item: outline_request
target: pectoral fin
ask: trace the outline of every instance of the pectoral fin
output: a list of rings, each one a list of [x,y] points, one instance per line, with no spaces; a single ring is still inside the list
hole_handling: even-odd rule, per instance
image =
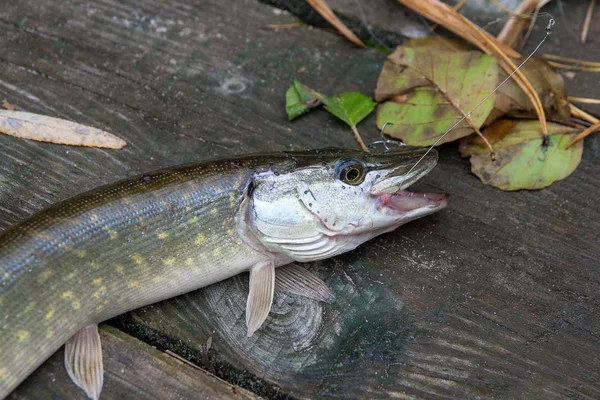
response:
[[[103,383],[103,367],[101,343],[97,325],[95,324],[82,329],[67,341],[65,345],[65,367],[68,374],[76,385],[83,389],[89,398],[96,400],[99,398]]]
[[[250,337],[263,323],[267,317],[271,308],[273,297],[275,282],[275,265],[271,262],[255,265],[250,271],[250,286],[246,309],[246,322],[248,330],[247,336]]]
[[[276,273],[275,288],[282,291],[320,301],[331,303],[335,302],[335,297],[328,285],[318,277],[304,268],[296,264],[291,264],[277,268]]]

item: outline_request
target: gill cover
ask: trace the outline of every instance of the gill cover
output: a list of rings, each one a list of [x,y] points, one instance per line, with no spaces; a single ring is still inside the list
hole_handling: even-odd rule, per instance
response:
[[[257,173],[253,176],[253,189],[250,195],[247,220],[254,236],[271,252],[284,254],[296,261],[310,261],[327,258],[351,250],[375,236],[394,229],[405,222],[433,212],[445,206],[445,200],[438,196],[433,199],[404,195],[402,190],[429,172],[436,165],[437,153],[431,151],[415,169],[414,164],[425,154],[425,149],[405,147],[388,153],[364,153],[359,151],[332,149],[288,153],[289,161]],[[403,203],[407,207],[397,207]]]

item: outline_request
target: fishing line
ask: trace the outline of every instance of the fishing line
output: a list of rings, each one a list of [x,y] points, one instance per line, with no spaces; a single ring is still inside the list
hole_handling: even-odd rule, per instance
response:
[[[454,124],[441,136],[433,144],[414,165],[410,169],[405,176],[409,177],[411,173],[416,167],[431,151],[444,137],[467,118],[491,96],[513,76],[539,49],[551,34],[552,26],[556,23],[552,15],[548,14],[550,18],[546,27],[545,35],[535,48],[516,69],[509,74],[499,85],[472,109]]]

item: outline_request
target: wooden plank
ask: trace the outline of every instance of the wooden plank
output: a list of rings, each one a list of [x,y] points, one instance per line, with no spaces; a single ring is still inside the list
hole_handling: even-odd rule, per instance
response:
[[[189,399],[194,398],[240,400],[256,400],[261,398],[241,387],[234,386],[199,368],[189,365],[142,342],[112,327],[101,326],[100,333],[103,349],[103,356],[105,372],[101,399],[121,399],[125,398],[152,399]],[[11,394],[10,399],[88,399],[83,392],[73,385],[63,367],[63,353],[62,349],[53,356],[29,378],[27,384],[21,386]]]
[[[7,160],[5,174],[18,174],[20,179],[5,184],[14,186],[2,192],[2,204],[19,204],[15,193],[23,191],[28,203],[7,209],[12,218],[4,220],[3,227],[56,200],[132,174],[177,164],[196,161],[204,157],[258,151],[307,148],[321,145],[354,146],[354,138],[341,122],[323,112],[291,124],[286,120],[284,109],[285,90],[295,77],[331,93],[361,89],[368,93],[374,86],[384,56],[373,50],[356,53],[343,39],[327,35],[306,29],[278,31],[264,28],[267,24],[294,22],[292,17],[274,13],[272,8],[248,1],[231,3],[174,1],[167,3],[144,0],[122,1],[107,0],[100,2],[71,1],[51,3],[39,8],[36,1],[7,5],[0,16],[0,33],[2,40],[0,94],[16,106],[29,111],[61,117],[110,130],[126,140],[130,145],[121,152],[79,148],[65,148],[14,140],[1,136],[0,144]],[[27,159],[27,167],[15,171],[12,166],[21,164]],[[377,137],[376,129],[371,129],[371,138]]]
[[[421,37],[429,34],[429,28],[418,15],[407,10],[394,1],[384,0],[371,0],[367,2],[360,2],[353,0],[327,0],[327,4],[333,9],[342,22],[368,46],[393,48],[407,38]],[[309,25],[335,32],[335,28],[306,2],[290,0],[259,0],[262,2],[287,11],[299,18]]]
[[[538,192],[506,193],[484,186],[468,172],[468,162],[458,158],[453,146],[442,147],[440,165],[414,189],[445,191],[452,195],[450,207],[442,213],[415,222],[343,256],[309,265],[332,286],[338,302],[330,306],[278,293],[268,324],[252,338],[245,338],[244,311],[248,277],[241,276],[182,297],[139,310],[110,322],[149,343],[203,361],[202,345],[213,336],[211,366],[219,375],[273,399],[291,394],[302,398],[412,397],[465,397],[596,398],[600,396],[599,331],[599,253],[596,241],[600,217],[594,194],[600,192],[598,137],[589,138],[581,167],[568,179]],[[48,113],[111,130],[131,143],[124,151],[68,148],[0,137],[0,227],[6,227],[47,204],[126,175],[215,155],[335,145],[356,147],[346,128],[320,111],[289,124],[283,112],[283,92],[295,77],[327,93],[355,90],[371,93],[384,56],[372,50],[359,50],[334,35],[306,28],[276,31],[261,29],[266,24],[291,22],[295,19],[253,2],[181,1],[119,0],[90,3],[78,1],[8,4],[0,12],[0,96],[27,110]],[[367,140],[377,137],[372,118],[364,124]],[[62,374],[60,362],[43,367]]]

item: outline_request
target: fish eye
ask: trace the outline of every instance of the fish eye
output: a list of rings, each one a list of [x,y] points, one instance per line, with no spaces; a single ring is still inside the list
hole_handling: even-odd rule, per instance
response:
[[[352,160],[342,160],[338,165],[336,169],[336,178],[346,183],[352,185],[358,185],[363,181],[364,177],[364,166],[360,161],[351,159]]]

